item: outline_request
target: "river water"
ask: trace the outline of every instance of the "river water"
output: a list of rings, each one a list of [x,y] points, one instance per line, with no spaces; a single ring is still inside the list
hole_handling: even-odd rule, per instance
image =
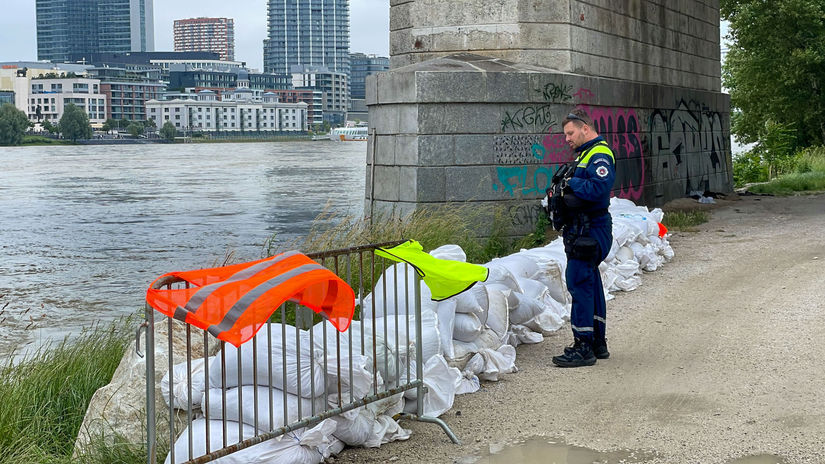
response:
[[[231,251],[239,262],[264,257],[264,244],[274,233],[279,243],[302,236],[330,200],[334,211],[358,216],[363,211],[366,143],[304,142],[271,143],[34,147],[0,148],[0,309],[0,354],[25,353],[46,342],[60,340],[100,321],[109,321],[142,309],[146,288],[158,276],[167,272],[215,266]]]

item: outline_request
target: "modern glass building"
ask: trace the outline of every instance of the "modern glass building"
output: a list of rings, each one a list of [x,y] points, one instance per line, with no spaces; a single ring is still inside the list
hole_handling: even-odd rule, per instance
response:
[[[58,62],[67,61],[70,54],[89,54],[103,52],[113,53],[117,52],[150,51],[154,50],[153,9],[153,0],[36,0],[38,59]]]
[[[350,56],[350,62],[351,70],[350,74],[351,96],[352,99],[365,99],[365,82],[368,75],[374,74],[389,69],[389,57],[381,57],[374,55],[368,55],[361,53],[352,53]]]
[[[349,0],[268,0],[268,39],[264,40],[264,70],[269,73],[288,74],[293,66],[323,66],[332,71],[350,75],[349,54]]]

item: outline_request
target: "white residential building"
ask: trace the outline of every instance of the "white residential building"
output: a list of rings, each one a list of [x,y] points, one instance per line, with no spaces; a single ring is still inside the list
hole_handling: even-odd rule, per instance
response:
[[[100,128],[106,120],[106,95],[100,92],[100,80],[88,78],[35,78],[30,79],[26,97],[27,107],[25,111],[31,121],[46,120],[56,124],[62,116],[66,105],[73,104],[81,108],[88,115],[91,126]],[[18,102],[21,96],[17,96]]]
[[[169,101],[150,100],[146,104],[148,118],[152,119],[159,129],[167,122],[171,122],[180,131],[256,131],[299,132],[308,130],[307,115],[307,105],[303,103],[280,103],[276,94],[268,92],[259,100],[251,98],[251,92],[247,87],[246,91],[239,89],[219,100],[215,92],[206,89],[197,93],[195,99],[176,99]],[[250,98],[245,97],[249,92]]]

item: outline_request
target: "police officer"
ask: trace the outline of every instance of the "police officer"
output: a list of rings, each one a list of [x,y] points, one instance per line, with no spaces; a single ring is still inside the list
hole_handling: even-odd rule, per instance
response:
[[[608,210],[610,195],[615,177],[615,160],[612,152],[605,141],[596,131],[591,118],[582,109],[574,109],[563,121],[562,126],[568,143],[577,155],[572,176],[567,179],[563,191],[563,205],[566,210],[562,232],[567,260],[566,277],[568,289],[572,297],[571,324],[575,343],[565,349],[563,354],[552,358],[553,363],[561,367],[577,367],[594,365],[597,359],[609,358],[605,335],[606,307],[602,283],[598,266],[605,259],[612,245],[612,220]]]

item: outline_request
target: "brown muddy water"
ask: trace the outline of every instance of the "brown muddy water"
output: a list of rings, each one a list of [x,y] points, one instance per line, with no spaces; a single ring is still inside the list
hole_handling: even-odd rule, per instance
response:
[[[364,202],[366,144],[328,141],[226,144],[0,147],[0,357],[29,352],[46,343],[59,341],[97,323],[102,324],[143,309],[146,288],[156,277],[167,272],[215,266],[230,252],[238,262],[260,259],[266,251],[263,246],[272,235],[284,242],[305,234],[329,201],[333,212],[360,216]]]

